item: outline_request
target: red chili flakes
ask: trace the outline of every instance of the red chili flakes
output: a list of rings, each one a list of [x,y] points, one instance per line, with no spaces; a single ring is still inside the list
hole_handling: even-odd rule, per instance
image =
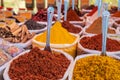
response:
[[[55,52],[51,53],[47,51],[43,51],[38,48],[33,48],[30,52],[25,54],[14,60],[13,61],[10,66],[9,72],[8,73],[10,77],[10,79],[15,80],[55,80],[60,79],[62,78],[70,63],[70,62],[63,54],[57,53],[59,54],[53,54],[57,52]]]
[[[100,35],[96,35],[92,37],[85,37],[80,40],[80,44],[85,48],[94,50],[98,50],[101,51],[102,47],[102,34],[98,34]],[[120,43],[118,41],[107,38],[107,51],[120,51]]]

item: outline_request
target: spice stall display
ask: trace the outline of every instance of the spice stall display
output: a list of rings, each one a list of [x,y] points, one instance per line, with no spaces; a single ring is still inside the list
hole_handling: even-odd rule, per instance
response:
[[[96,35],[86,35],[81,37],[78,43],[78,50],[77,48],[78,52],[77,53],[78,55],[83,53],[87,54],[85,53],[99,53],[97,54],[101,53],[102,45],[102,34],[98,34]],[[111,55],[116,54],[120,54],[120,45],[119,41],[115,38],[113,38],[113,39],[108,37],[107,40],[107,44],[106,48],[107,52],[108,55],[113,54]]]
[[[85,55],[77,56],[72,67],[71,71],[69,75],[69,80],[93,80],[93,79],[96,80],[110,80],[110,79],[114,80],[118,79],[116,80],[120,79],[120,67],[119,69],[120,65],[120,61],[119,60],[120,58],[115,56],[102,56],[94,54],[89,54]]]
[[[51,53],[47,51],[41,50],[40,49],[35,47],[35,48],[31,49],[33,50],[22,52],[24,53],[20,54],[21,55],[15,58],[11,61],[10,62],[7,68],[4,73],[4,79],[7,80],[14,79],[12,80],[17,79],[42,79],[46,80],[50,79],[53,80],[60,79],[64,80],[66,79],[68,74],[70,70],[71,65],[72,67],[73,58],[66,53],[65,52],[53,49]]]
[[[75,34],[77,35],[74,35],[70,34],[67,30],[63,28],[61,23],[57,21],[51,28],[51,29],[50,33],[51,32],[50,36],[51,34],[50,41],[51,44],[50,44],[52,48],[60,49],[63,50],[68,53],[74,57],[75,57],[76,53],[76,48],[79,37],[79,35]],[[41,48],[42,46],[42,48],[45,47],[46,37],[46,31],[43,33],[39,34],[34,37],[32,41],[32,45],[33,47],[37,46]]]
[[[3,75],[5,80],[11,80],[9,79],[15,80],[22,79],[29,80],[27,79],[33,80],[37,80],[35,79],[42,80],[57,80],[59,79],[64,80],[68,77],[69,80],[78,80],[93,79],[97,80],[100,79],[104,79],[108,80],[111,79],[115,80],[119,79],[120,71],[119,59],[120,57],[116,55],[120,55],[120,38],[119,33],[120,35],[119,16],[119,11],[117,11],[118,7],[113,7],[112,5],[111,9],[108,8],[109,11],[111,11],[111,15],[110,16],[107,42],[107,55],[111,56],[112,57],[104,56],[97,56],[101,53],[102,39],[102,19],[101,14],[99,17],[98,14],[98,4],[88,5],[85,6],[80,8],[79,6],[74,5],[75,8],[73,10],[73,4],[72,7],[68,5],[66,9],[64,9],[65,4],[63,5],[62,3],[61,14],[60,12],[57,3],[57,1],[61,1],[59,0],[55,0],[52,2],[56,1],[56,5],[51,5],[55,9],[53,17],[52,24],[50,32],[50,46],[53,52],[49,52],[42,49],[46,46],[47,26],[49,26],[47,22],[48,21],[47,10],[49,5],[48,4],[49,0],[45,0],[45,8],[41,7],[42,8],[37,9],[38,4],[37,6],[36,0],[31,0],[33,3],[29,7],[31,6],[31,10],[27,8],[23,9],[18,8],[18,13],[16,14],[15,15],[14,8],[5,8],[8,10],[4,10],[4,8],[0,9],[0,48],[2,51],[0,50],[0,54],[2,57],[0,63],[1,61],[0,67],[1,69],[1,66],[8,63],[9,64],[4,66],[4,68],[6,68]],[[7,60],[6,56],[1,55],[1,51],[10,56],[10,60]],[[102,9],[103,7],[102,5],[101,10],[108,10],[106,5],[106,9]],[[37,12],[36,11],[36,15],[34,12],[35,8]],[[80,0],[83,1],[87,1],[88,4],[88,0]],[[63,14],[65,14],[64,16],[66,19],[63,18]],[[73,58],[75,58],[74,63],[73,62]],[[37,1],[41,1],[42,3],[42,0],[37,0]],[[65,0],[67,1],[69,5],[69,1]],[[58,18],[56,17],[61,16]],[[31,50],[26,50],[29,49]]]

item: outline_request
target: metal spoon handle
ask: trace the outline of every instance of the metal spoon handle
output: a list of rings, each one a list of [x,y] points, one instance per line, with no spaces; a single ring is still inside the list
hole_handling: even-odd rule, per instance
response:
[[[102,0],[98,0],[99,4],[98,2],[98,16],[100,16],[100,13],[102,4]]]
[[[118,11],[120,11],[120,0],[118,0]]]
[[[61,12],[61,8],[62,0],[57,0],[57,4],[58,12],[58,21],[60,21]]]
[[[72,10],[74,10],[74,5],[75,1],[73,0],[72,1]]]
[[[68,0],[64,0],[64,21],[68,20],[67,19],[67,14],[68,4]]]
[[[103,11],[108,10],[108,3],[103,3]]]
[[[47,23],[48,23],[47,27],[47,31],[46,44],[45,50],[51,49],[50,48],[50,28],[52,24],[52,20],[54,11],[54,8],[53,7],[49,7],[47,13],[47,19],[48,17]]]
[[[102,15],[102,54],[105,55],[106,55],[106,42],[107,36],[108,24],[110,13],[108,11],[104,11]]]

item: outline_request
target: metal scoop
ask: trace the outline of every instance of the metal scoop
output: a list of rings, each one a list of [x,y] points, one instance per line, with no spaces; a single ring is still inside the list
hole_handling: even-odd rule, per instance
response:
[[[54,8],[53,7],[49,7],[47,11],[47,20],[48,18],[47,23],[47,32],[46,41],[46,45],[44,49],[45,50],[51,52],[50,43],[50,28],[52,24],[52,20],[54,11]]]
[[[108,55],[106,53],[106,45],[107,35],[108,25],[110,13],[106,10],[106,11],[103,12],[102,17],[102,51],[101,55],[104,56]]]

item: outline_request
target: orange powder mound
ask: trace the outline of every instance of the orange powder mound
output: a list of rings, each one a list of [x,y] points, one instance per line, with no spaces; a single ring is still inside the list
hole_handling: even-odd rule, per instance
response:
[[[86,31],[87,33],[98,34],[102,33],[102,18],[100,17],[94,21],[90,26],[90,27],[86,29]],[[115,34],[115,30],[108,28],[108,33]]]

